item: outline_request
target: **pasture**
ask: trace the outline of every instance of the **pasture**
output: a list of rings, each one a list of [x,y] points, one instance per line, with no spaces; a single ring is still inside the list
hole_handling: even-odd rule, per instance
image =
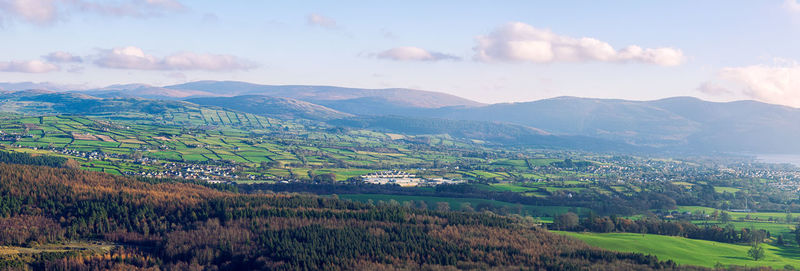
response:
[[[661,260],[672,260],[679,264],[713,267],[718,263],[728,266],[733,265],[754,267],[755,266],[767,266],[780,269],[787,265],[800,268],[800,250],[797,246],[789,247],[779,247],[768,244],[762,244],[766,253],[765,258],[759,261],[754,261],[746,255],[751,246],[683,238],[679,237],[647,234],[623,233],[590,233],[556,232],[582,240],[593,246],[615,251],[636,252],[655,255]]]

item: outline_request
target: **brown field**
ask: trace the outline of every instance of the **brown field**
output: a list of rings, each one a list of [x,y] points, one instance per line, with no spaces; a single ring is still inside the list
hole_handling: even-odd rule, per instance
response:
[[[106,135],[96,135],[96,137],[103,141],[108,142],[117,142],[114,139]]]
[[[93,135],[89,134],[87,134],[73,133],[72,136],[74,139],[79,140],[98,140],[98,138]]]

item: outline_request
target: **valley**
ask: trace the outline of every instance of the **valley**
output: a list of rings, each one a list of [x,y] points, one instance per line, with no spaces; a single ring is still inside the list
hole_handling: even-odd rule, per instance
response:
[[[762,163],[749,156],[682,153],[601,138],[578,135],[554,135],[550,131],[509,123],[419,117],[356,115],[289,98],[265,98],[261,96],[239,96],[231,98],[191,98],[186,101],[123,97],[99,97],[66,92],[23,91],[7,93],[0,103],[7,111],[0,118],[0,161],[15,164],[31,164],[69,168],[156,183],[204,186],[247,196],[310,194],[323,198],[383,208],[465,214],[492,214],[553,230],[573,229],[573,232],[558,232],[604,249],[650,254],[682,266],[716,266],[682,251],[676,247],[694,247],[693,252],[719,246],[726,249],[710,253],[723,266],[768,266],[779,268],[800,262],[785,251],[794,251],[800,214],[800,169],[792,165]],[[648,229],[644,235],[624,225],[657,221],[687,229],[688,222],[701,231],[724,231],[727,237],[702,237],[704,233]],[[765,261],[748,261],[746,241],[754,231],[765,234],[758,241],[767,243]],[[398,183],[392,177],[382,181],[368,180],[369,175],[387,171],[400,172],[419,180],[413,185]],[[104,232],[100,239],[68,238],[58,240],[120,242]],[[578,224],[564,228],[563,222],[566,216],[575,216]],[[122,242],[119,249],[130,249],[131,243]],[[104,250],[96,253],[121,253]]]
[[[54,0],[0,0],[0,187],[0,270],[114,271],[363,270],[390,271],[522,270],[573,271],[790,271],[800,269],[800,53],[800,0],[744,1],[318,1]]]

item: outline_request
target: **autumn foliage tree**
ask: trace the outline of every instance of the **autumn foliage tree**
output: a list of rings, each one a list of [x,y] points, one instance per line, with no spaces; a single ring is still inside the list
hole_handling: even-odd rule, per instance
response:
[[[676,264],[649,255],[603,251],[576,240],[550,233],[524,220],[487,213],[419,209],[393,204],[372,205],[330,198],[286,193],[258,194],[240,194],[191,183],[169,180],[141,180],[82,170],[5,164],[0,163],[0,245],[96,240],[112,242],[120,247],[104,255],[83,254],[76,252],[31,256],[24,261],[5,261],[10,265],[36,269],[83,270],[115,269],[120,270],[144,270],[156,268],[168,270],[329,270],[352,269],[528,269],[549,270],[572,269],[639,270],[673,268]]]

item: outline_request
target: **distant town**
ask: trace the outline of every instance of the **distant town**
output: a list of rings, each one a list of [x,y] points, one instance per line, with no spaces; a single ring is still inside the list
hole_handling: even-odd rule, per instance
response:
[[[441,178],[421,178],[409,173],[401,171],[380,171],[361,176],[363,182],[365,183],[385,185],[392,184],[404,187],[430,186],[434,186],[442,184],[450,184],[465,183],[465,180],[452,180]]]

